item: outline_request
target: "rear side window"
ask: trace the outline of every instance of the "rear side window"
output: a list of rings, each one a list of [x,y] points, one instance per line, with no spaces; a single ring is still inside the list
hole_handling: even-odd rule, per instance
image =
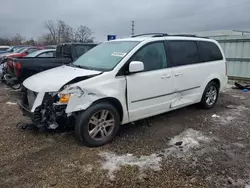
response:
[[[199,46],[199,50],[201,61],[204,62],[220,60],[224,59],[223,58],[223,57],[219,48],[215,43],[211,42],[204,41],[200,41],[199,43],[198,41]]]
[[[172,66],[178,66],[192,64],[199,62],[199,58],[197,45],[195,41],[168,41],[168,44],[170,49],[172,60]]]
[[[67,44],[61,44],[63,45],[58,45],[56,51],[56,57],[59,58],[63,58],[61,57],[68,58],[72,58],[71,55],[71,46]]]

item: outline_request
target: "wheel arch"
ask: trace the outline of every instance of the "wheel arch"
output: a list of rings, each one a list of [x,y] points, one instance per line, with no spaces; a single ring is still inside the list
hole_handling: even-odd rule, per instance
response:
[[[103,102],[106,102],[111,104],[117,109],[120,116],[120,121],[122,122],[124,115],[123,108],[121,102],[117,99],[113,97],[104,97],[106,98],[102,98],[97,100],[92,103],[92,105]]]

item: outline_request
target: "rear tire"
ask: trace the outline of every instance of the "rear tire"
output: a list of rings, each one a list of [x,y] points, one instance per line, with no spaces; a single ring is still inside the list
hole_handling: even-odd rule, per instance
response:
[[[120,116],[116,108],[112,105],[106,102],[100,102],[102,103],[98,103],[91,106],[86,110],[78,114],[76,120],[75,127],[75,131],[77,138],[78,139],[85,145],[91,147],[96,147],[101,146],[108,143],[112,141],[115,136],[116,136],[119,129],[120,123]]]
[[[199,104],[200,107],[204,109],[210,109],[214,107],[218,99],[219,91],[219,87],[215,82],[211,81],[212,82],[209,82],[204,91],[201,102]]]

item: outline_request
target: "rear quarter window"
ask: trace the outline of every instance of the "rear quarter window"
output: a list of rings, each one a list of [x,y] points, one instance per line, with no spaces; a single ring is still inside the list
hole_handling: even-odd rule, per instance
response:
[[[223,58],[222,54],[219,48],[215,43],[207,41],[200,41],[198,42],[199,50],[199,51],[201,62],[207,62],[211,61],[222,60]]]
[[[178,66],[192,64],[197,63],[199,62],[199,58],[197,45],[195,41],[175,41],[169,40],[171,41],[167,41],[170,50],[172,62],[172,66]]]

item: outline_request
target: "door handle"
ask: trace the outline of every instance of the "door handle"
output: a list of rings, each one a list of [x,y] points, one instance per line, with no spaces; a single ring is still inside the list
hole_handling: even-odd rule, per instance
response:
[[[165,79],[171,78],[171,74],[167,75],[164,75],[160,78]]]
[[[176,75],[174,76],[179,76],[184,74],[182,72],[178,72],[174,74]]]

